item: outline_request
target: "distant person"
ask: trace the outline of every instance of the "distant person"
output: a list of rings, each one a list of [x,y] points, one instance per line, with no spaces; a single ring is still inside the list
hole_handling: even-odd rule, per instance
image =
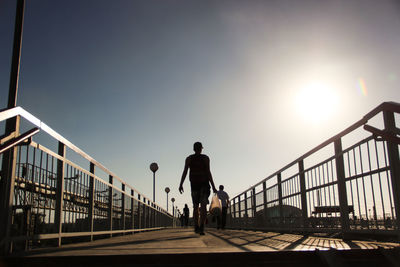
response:
[[[186,228],[188,226],[189,216],[189,209],[187,204],[185,204],[185,206],[183,210],[184,218],[184,224]]]
[[[207,213],[207,204],[209,203],[208,199],[210,194],[210,182],[215,194],[217,192],[214,183],[210,169],[210,160],[207,155],[201,154],[203,147],[200,142],[195,142],[193,148],[195,153],[187,157],[185,161],[185,164],[180,183],[179,187],[179,191],[181,194],[184,192],[183,188],[183,184],[187,175],[188,169],[190,169],[189,176],[191,187],[191,193],[193,204],[193,210],[194,226],[195,232],[201,234],[199,235],[204,235],[204,224],[206,219]],[[199,214],[199,209],[200,211],[200,217]]]
[[[222,185],[219,186],[219,190],[217,193],[219,199],[220,199],[222,206],[222,211],[220,216],[217,216],[217,229],[225,229],[226,223],[227,210],[229,205],[229,196],[224,190],[224,186]]]

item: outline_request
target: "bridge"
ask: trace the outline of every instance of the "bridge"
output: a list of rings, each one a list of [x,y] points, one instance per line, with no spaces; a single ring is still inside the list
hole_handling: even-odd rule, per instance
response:
[[[0,121],[5,127],[5,134],[0,136],[0,247],[1,251],[0,266],[17,266],[24,264],[35,266],[57,265],[62,266],[109,266],[144,265],[197,266],[206,265],[257,266],[267,264],[271,266],[356,266],[377,265],[398,266],[400,261],[400,154],[399,103],[387,102],[381,104],[341,132],[322,143],[231,199],[226,230],[216,230],[211,223],[206,227],[206,236],[198,236],[189,228],[182,228],[176,215],[170,213],[135,188],[22,107],[16,106],[24,1],[17,2],[16,23],[8,107],[0,111]],[[34,137],[39,131],[47,141],[35,142]]]
[[[0,147],[2,164],[1,189],[1,245],[4,258],[8,265],[19,264],[22,260],[30,264],[63,261],[71,263],[78,259],[89,261],[100,254],[112,257],[124,255],[124,262],[134,261],[156,265],[162,260],[174,264],[196,260],[193,264],[205,263],[203,254],[236,264],[234,260],[272,264],[276,261],[289,266],[294,258],[298,265],[304,264],[343,261],[364,264],[366,259],[396,263],[399,256],[399,195],[400,164],[399,157],[400,133],[396,119],[400,111],[400,103],[384,102],[352,125],[231,199],[228,215],[228,230],[218,232],[210,223],[205,237],[196,236],[191,229],[181,228],[177,216],[166,211],[44,123],[20,106],[0,111],[0,122],[13,122],[16,127],[2,136]],[[33,136],[40,131],[45,132],[49,139],[57,141],[57,152],[33,141]],[[87,168],[80,166],[67,157],[66,148],[87,161]],[[19,126],[22,120],[33,128],[21,134]],[[347,137],[355,135],[363,137],[356,140]]]

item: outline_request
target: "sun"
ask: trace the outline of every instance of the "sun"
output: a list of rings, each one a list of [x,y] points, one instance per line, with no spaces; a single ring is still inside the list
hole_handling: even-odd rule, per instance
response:
[[[336,92],[329,84],[321,82],[311,82],[299,90],[295,99],[297,112],[303,119],[309,122],[317,124],[330,119],[331,117],[338,108],[338,96]]]

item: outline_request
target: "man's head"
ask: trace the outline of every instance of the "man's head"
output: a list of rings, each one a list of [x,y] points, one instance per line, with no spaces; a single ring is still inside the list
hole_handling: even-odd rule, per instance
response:
[[[219,188],[219,190],[224,190],[224,186],[222,185],[220,185]]]
[[[193,146],[193,150],[197,153],[200,153],[202,151],[203,147],[201,143],[202,142],[195,142]]]

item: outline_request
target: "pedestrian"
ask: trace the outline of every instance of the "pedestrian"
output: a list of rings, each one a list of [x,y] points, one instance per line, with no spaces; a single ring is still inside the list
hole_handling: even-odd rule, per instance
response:
[[[217,216],[217,229],[225,229],[226,223],[227,211],[229,204],[229,196],[224,190],[224,186],[222,185],[219,186],[219,190],[217,193],[219,199],[220,199],[222,207],[222,210],[221,215]]]
[[[189,209],[187,204],[185,204],[185,206],[183,210],[184,218],[184,224],[186,228],[188,226],[189,216]]]
[[[183,184],[187,175],[188,170],[190,169],[189,174],[189,178],[191,186],[191,193],[193,204],[193,210],[194,226],[195,232],[201,234],[199,235],[204,235],[204,224],[206,219],[207,213],[207,204],[209,203],[208,199],[210,194],[210,183],[215,194],[217,192],[214,183],[210,169],[210,160],[208,156],[204,154],[201,154],[203,147],[199,141],[193,144],[193,149],[195,153],[187,157],[185,161],[185,164],[180,183],[179,187],[179,191],[181,194],[184,192],[183,188]],[[198,214],[200,209],[200,215]]]

